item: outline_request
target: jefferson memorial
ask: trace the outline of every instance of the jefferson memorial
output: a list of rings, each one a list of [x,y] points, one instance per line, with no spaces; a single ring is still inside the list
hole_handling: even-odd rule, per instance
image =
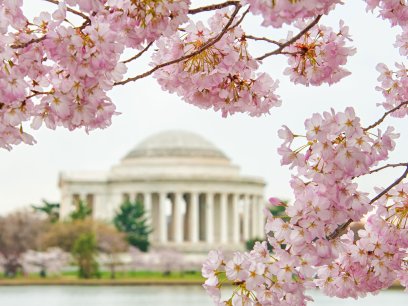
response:
[[[169,247],[188,252],[202,252],[217,248],[233,250],[243,249],[245,240],[257,237],[263,237],[264,218],[263,211],[265,203],[264,196],[265,182],[260,178],[240,175],[240,168],[232,163],[224,153],[204,138],[194,133],[183,131],[166,131],[147,138],[135,147],[116,165],[106,172],[64,172],[60,174],[59,185],[61,192],[61,203],[60,214],[62,219],[67,218],[81,199],[92,208],[92,215],[94,219],[112,220],[119,206],[126,200],[141,201],[145,208],[147,217],[153,230],[149,239],[153,247]]]

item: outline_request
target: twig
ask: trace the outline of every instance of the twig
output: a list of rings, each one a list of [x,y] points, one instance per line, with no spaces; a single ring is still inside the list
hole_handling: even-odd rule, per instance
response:
[[[364,131],[370,130],[371,129],[377,126],[383,122],[388,115],[404,106],[404,105],[408,105],[408,101],[405,101],[400,104],[392,109],[384,113],[384,114],[381,118],[371,125],[364,129]]]
[[[239,1],[226,1],[226,2],[218,4],[210,5],[193,9],[191,9],[187,12],[190,14],[195,14],[207,11],[209,11],[224,8],[230,6],[235,6],[239,5]]]
[[[241,24],[245,17],[249,12],[249,6],[244,12],[240,18],[235,24],[230,27],[230,29],[234,29],[235,28],[239,25]]]
[[[404,167],[408,167],[408,163],[397,163],[395,164],[388,164],[379,168],[372,170],[369,172],[370,174],[373,173],[378,172],[382,170],[387,168]]]
[[[32,90],[30,91],[34,93],[30,95],[26,97],[25,97],[24,101],[28,100],[36,96],[40,95],[44,95],[53,94],[53,92],[52,91],[46,92],[41,92],[34,90]]]
[[[189,54],[173,60],[160,64],[149,70],[139,75],[127,79],[119,82],[114,83],[114,86],[120,85],[124,85],[130,82],[132,82],[150,75],[159,69],[185,60],[195,56],[199,54],[219,41],[229,29],[234,19],[242,6],[238,2],[234,1],[235,9],[231,16],[229,20],[220,33],[215,37],[209,40],[200,48],[196,51]]]
[[[403,174],[395,181],[380,193],[375,197],[371,200],[369,204],[371,204],[378,200],[379,199],[389,191],[395,186],[400,183],[403,179],[407,177],[408,173],[408,166],[407,166]]]
[[[280,46],[283,44],[279,42],[265,37],[258,37],[251,35],[246,35],[245,33],[245,38],[254,40],[259,41],[264,41]]]
[[[403,179],[407,177],[408,173],[408,164],[403,174],[396,180],[390,185],[381,192],[370,201],[369,204],[373,204],[375,202],[383,196],[395,186],[399,184]],[[353,221],[354,220],[350,219],[347,222],[340,226],[332,233],[326,237],[327,240],[331,240],[336,238],[340,236],[342,233]]]
[[[144,54],[153,44],[153,42],[150,42],[145,48],[138,53],[132,57],[122,62],[122,63],[126,63],[125,64],[134,60],[138,58]]]
[[[91,21],[89,17],[81,12],[78,11],[71,8],[67,7],[67,11],[68,11],[83,18],[90,24]],[[49,2],[54,4],[59,5],[59,1],[55,0],[45,0],[43,1]]]
[[[271,52],[265,54],[255,59],[258,60],[262,60],[272,55],[276,55],[281,53],[283,49],[295,42],[299,39],[305,34],[318,23],[322,16],[323,15],[318,15],[313,21],[295,36],[286,42],[281,44],[277,49]]]

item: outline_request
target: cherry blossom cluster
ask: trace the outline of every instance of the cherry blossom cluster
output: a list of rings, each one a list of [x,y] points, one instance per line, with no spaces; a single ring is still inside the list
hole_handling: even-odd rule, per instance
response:
[[[158,70],[154,75],[164,90],[177,93],[187,102],[203,108],[211,108],[222,111],[223,116],[237,112],[246,112],[253,116],[258,116],[269,111],[270,107],[279,106],[281,102],[275,91],[278,85],[268,74],[255,72],[258,67],[258,62],[252,58],[247,49],[247,42],[242,28],[237,26],[227,31],[221,39],[201,52],[197,53],[203,46],[211,42],[230,19],[229,12],[224,10],[216,13],[209,21],[209,28],[201,22],[190,22],[181,37],[176,34],[171,37],[160,39],[157,43],[159,49],[153,56],[153,66],[171,61],[184,56],[189,57],[184,60]]]
[[[362,127],[352,108],[348,108],[343,112],[328,112],[314,115],[305,121],[306,136],[294,134],[287,126],[280,130],[278,135],[285,141],[278,151],[282,156],[281,163],[297,170],[291,182],[296,201],[291,205],[287,205],[274,198],[270,199],[271,205],[285,206],[285,215],[275,217],[266,209],[267,221],[265,228],[267,241],[256,245],[250,253],[237,253],[227,261],[220,252],[212,252],[203,266],[203,274],[207,279],[204,287],[219,305],[305,305],[311,299],[305,293],[307,289],[319,287],[330,296],[357,298],[390,286],[400,274],[406,273],[407,240],[408,199],[406,191],[407,184],[396,187],[374,204],[364,192],[359,191],[353,178],[370,173],[371,168],[388,157],[389,151],[394,149],[397,136],[390,127],[383,132],[379,130],[375,134]],[[375,210],[358,237],[350,231],[342,237],[339,228],[353,221],[358,221],[373,209],[374,205],[385,208]],[[231,282],[237,286],[231,297],[223,298],[220,289],[225,282]],[[292,149],[296,139],[305,139],[305,144]],[[273,253],[268,252],[267,243],[273,247]],[[389,215],[384,215],[384,209]]]
[[[351,40],[347,26],[340,20],[338,33],[332,30],[334,29],[322,25],[318,25],[314,27],[293,44],[285,49],[290,67],[286,68],[284,73],[290,76],[292,82],[307,85],[312,85],[317,86],[326,83],[330,85],[339,81],[351,73],[342,67],[347,63],[347,57],[355,54],[355,49],[346,45],[347,40]],[[305,28],[305,23],[298,23],[296,27]],[[292,38],[293,34],[289,33],[288,40]]]
[[[286,127],[279,131],[279,136],[285,141],[277,151],[282,157],[281,164],[297,169],[297,175],[291,179],[291,183],[296,199],[292,206],[287,209],[287,213],[291,221],[300,226],[310,239],[327,237],[339,226],[350,219],[356,221],[360,220],[371,208],[367,195],[357,190],[358,185],[351,180],[356,177],[369,173],[371,167],[388,158],[389,152],[395,148],[395,140],[398,136],[390,126],[383,133],[379,129],[376,135],[362,128],[359,119],[352,108],[348,108],[343,112],[326,112],[322,115],[317,113],[305,121],[306,136],[296,135]],[[302,139],[304,136],[306,143],[298,147],[293,148],[295,138]]]
[[[147,42],[149,43],[154,41],[161,36],[169,36],[177,31],[180,24],[188,21],[187,15],[190,3],[190,0],[136,0],[132,1],[112,0],[108,0],[106,4],[109,8],[106,12],[105,15],[114,31],[121,32],[125,39],[124,42],[128,47],[139,48],[141,43]]]
[[[333,263],[319,268],[316,284],[329,296],[346,297],[354,297],[365,296],[365,292],[376,292],[382,289],[391,286],[399,276],[407,273],[406,258],[408,254],[408,247],[407,230],[402,230],[387,222],[376,214],[369,217],[364,229],[359,231],[356,238],[351,230],[347,236],[343,236],[343,252]]]
[[[31,127],[37,129],[44,123],[49,128],[54,129],[58,126],[63,126],[71,130],[83,127],[88,131],[97,128],[103,128],[111,124],[112,115],[116,114],[115,106],[107,95],[117,81],[121,81],[127,69],[120,59],[125,47],[142,48],[142,43],[155,41],[160,35],[169,35],[176,31],[178,26],[187,20],[189,1],[152,1],[82,1],[69,0],[60,1],[54,12],[43,12],[31,21],[27,20],[21,9],[22,1],[0,1],[0,58],[2,62],[0,71],[0,147],[11,149],[11,146],[22,142],[33,144],[35,139],[27,133],[25,123],[31,121]],[[76,26],[67,21],[67,13],[78,6],[81,11],[74,11],[84,19],[82,24]]]
[[[404,64],[395,63],[397,69],[395,71],[391,70],[384,64],[378,64],[376,68],[381,73],[377,80],[382,84],[379,86],[377,86],[377,90],[381,91],[386,101],[380,104],[388,111],[398,107],[395,111],[392,111],[391,116],[398,117],[403,117],[408,115],[408,85],[408,70]]]
[[[305,1],[289,0],[245,0],[242,2],[250,4],[250,11],[255,14],[260,14],[264,18],[262,25],[267,26],[280,27],[284,24],[290,24],[297,20],[302,20],[319,15],[326,14],[335,7],[336,4],[342,3],[342,0],[309,0]]]
[[[365,0],[367,4],[367,10],[372,10],[379,9],[379,14],[382,18],[390,21],[393,26],[397,25],[404,26],[408,25],[408,5],[406,0]]]

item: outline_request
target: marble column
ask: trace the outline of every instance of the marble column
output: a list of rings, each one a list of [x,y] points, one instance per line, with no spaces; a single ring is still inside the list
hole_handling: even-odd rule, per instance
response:
[[[184,235],[183,234],[183,224],[182,205],[183,197],[182,193],[176,192],[174,198],[174,204],[173,202],[174,207],[173,214],[174,212],[173,221],[173,228],[174,242],[178,243],[182,243]]]
[[[250,221],[250,212],[249,210],[250,206],[249,197],[248,195],[244,195],[243,200],[243,240],[246,241],[250,239],[249,231]]]
[[[250,210],[251,212],[251,233],[250,238],[256,238],[258,237],[259,221],[258,214],[257,201],[257,197],[254,195],[252,195],[251,198]]]
[[[206,242],[210,244],[214,243],[214,194],[210,193],[207,193],[206,196],[206,212],[205,210],[206,216]]]
[[[189,223],[190,241],[194,243],[198,242],[199,238],[199,209],[198,205],[199,205],[198,197],[198,193],[191,193],[190,201],[189,206],[190,204],[190,214],[189,218],[190,218]]]
[[[166,243],[168,239],[167,226],[166,207],[166,194],[164,193],[160,193],[159,196],[159,242],[162,243]]]
[[[227,205],[228,203],[227,199],[227,195],[226,193],[222,193],[221,195],[220,208],[220,242],[222,243],[227,243],[228,225]]]
[[[257,198],[258,204],[257,202],[258,212],[258,218],[259,229],[258,231],[260,239],[265,237],[264,229],[265,223],[264,204],[263,198],[262,196],[258,196]]]
[[[153,219],[152,212],[152,197],[151,193],[144,193],[143,198],[143,204],[145,213],[145,217],[147,221],[147,224],[152,230],[153,226],[153,222],[152,217]],[[153,239],[152,238],[152,233],[149,233],[149,240]]]
[[[232,211],[230,215],[232,218],[232,242],[235,243],[239,243],[240,239],[239,217],[238,204],[238,196],[237,194],[233,194],[232,197]]]

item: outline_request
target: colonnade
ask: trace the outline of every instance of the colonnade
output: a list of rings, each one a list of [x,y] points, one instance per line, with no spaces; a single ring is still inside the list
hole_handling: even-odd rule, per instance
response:
[[[161,192],[125,194],[124,196],[131,200],[139,200],[144,203],[146,214],[152,228],[152,241],[161,244],[189,242],[193,243],[204,242],[209,244],[238,243],[257,237],[264,237],[264,217],[263,210],[264,204],[262,195],[251,194],[183,192]]]
[[[176,191],[172,192],[129,192],[118,194],[113,198],[115,210],[126,200],[139,201],[143,203],[149,224],[153,230],[150,237],[152,242],[160,245],[168,244],[199,243],[203,242],[207,244],[238,244],[252,238],[263,238],[265,220],[263,211],[265,202],[262,195],[254,193],[245,194],[222,192],[195,192]],[[70,205],[72,211],[80,199],[87,202],[94,210],[92,214],[94,218],[104,218],[107,212],[101,195],[89,193],[73,194],[69,201],[75,205]],[[68,211],[63,214],[68,216]]]

